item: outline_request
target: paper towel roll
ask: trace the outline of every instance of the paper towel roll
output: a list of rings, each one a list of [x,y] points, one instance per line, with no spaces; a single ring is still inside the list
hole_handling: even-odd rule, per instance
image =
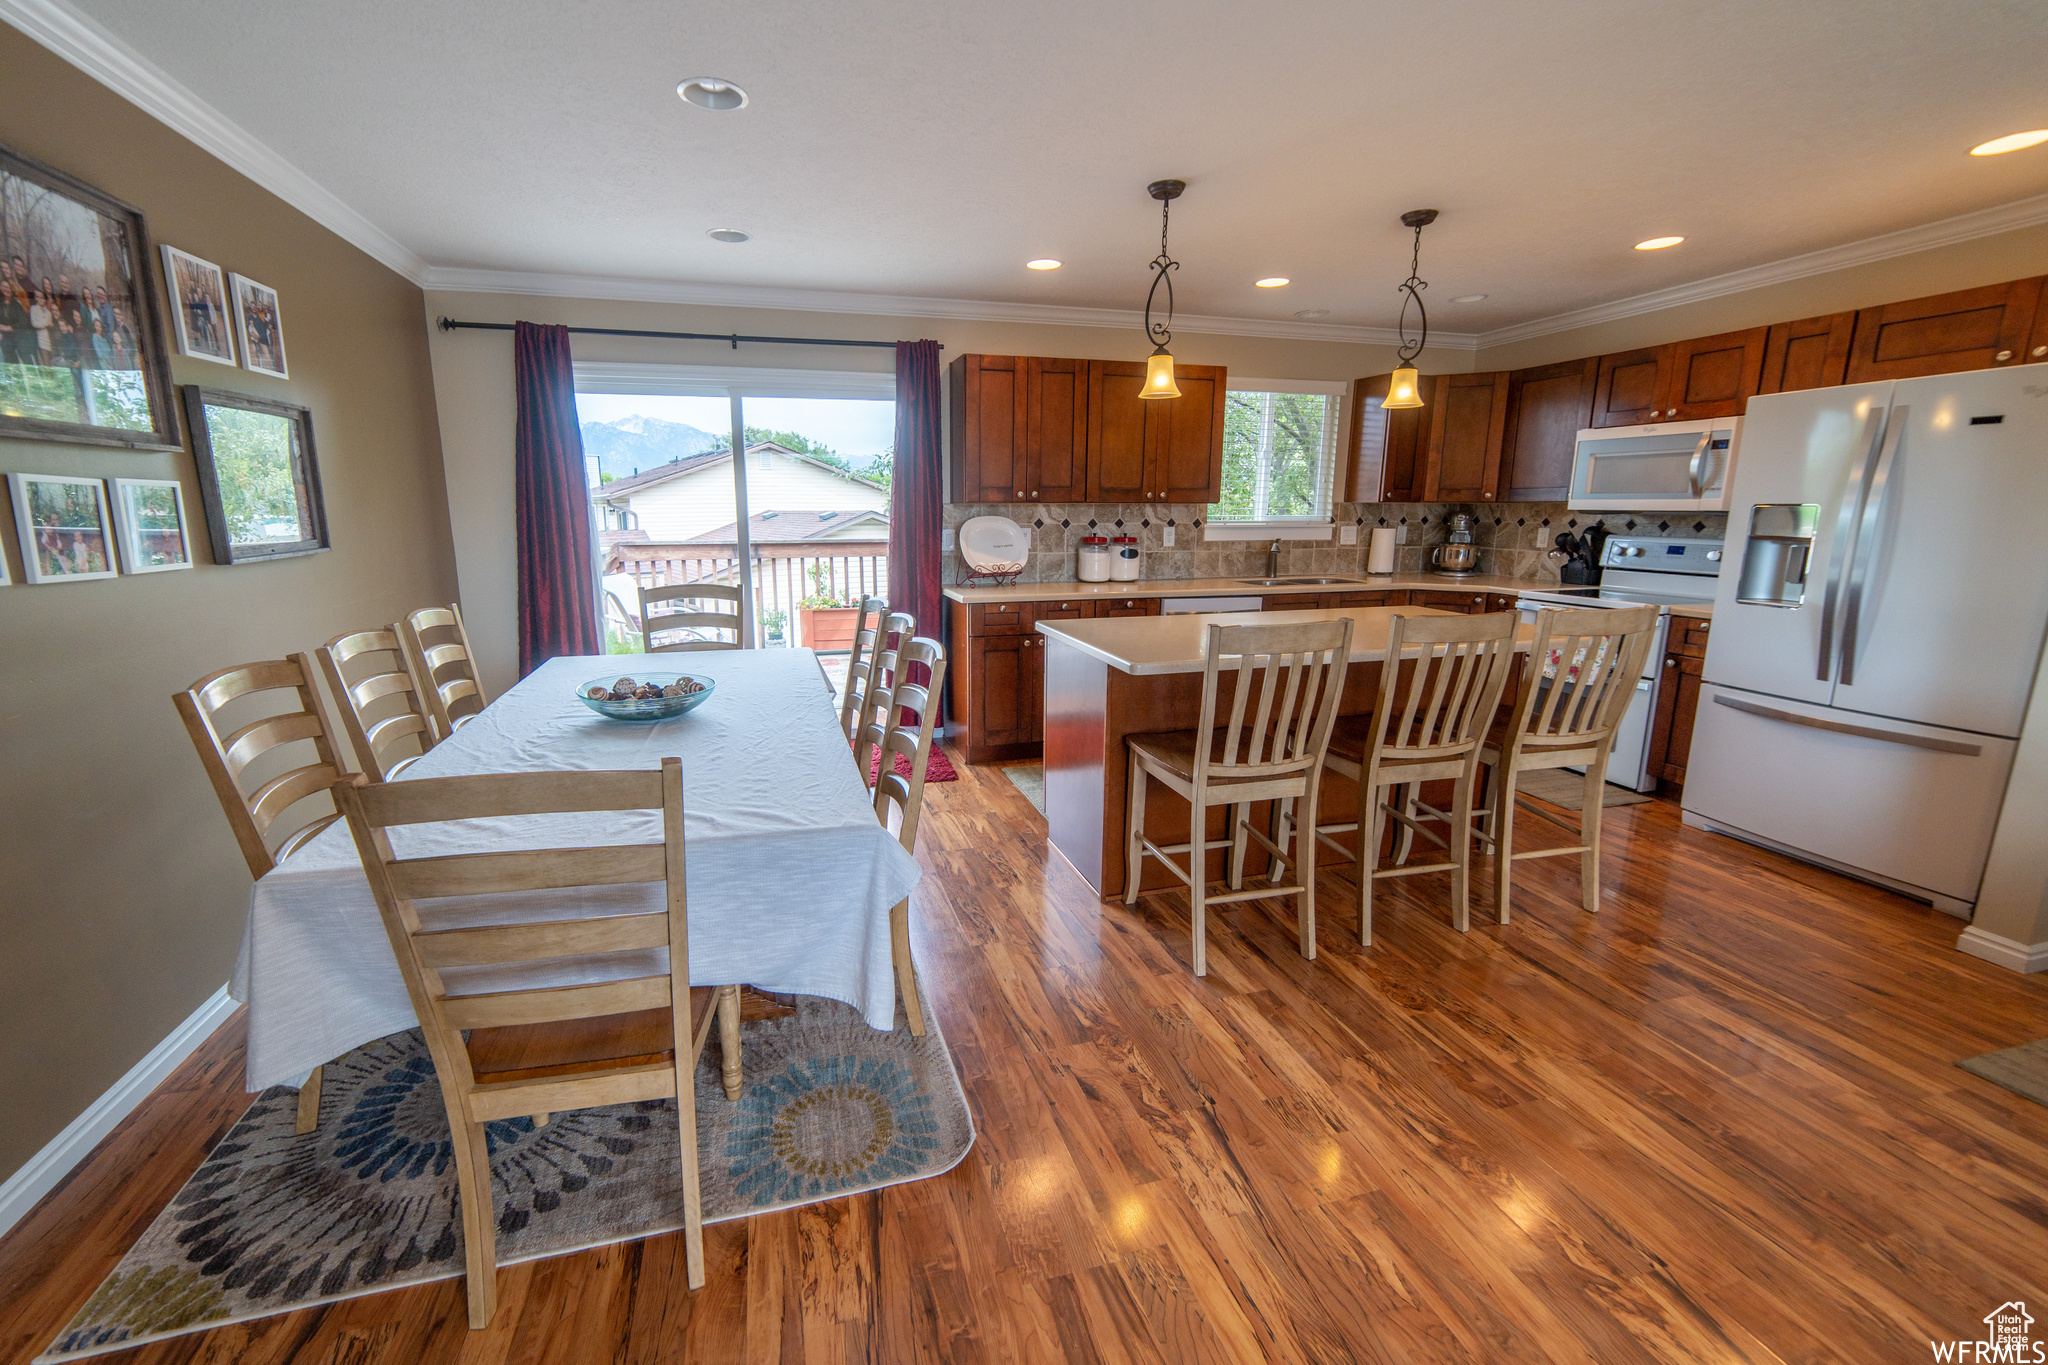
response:
[[[1396,530],[1390,527],[1378,527],[1371,530],[1368,550],[1366,571],[1370,574],[1392,574],[1395,570]]]

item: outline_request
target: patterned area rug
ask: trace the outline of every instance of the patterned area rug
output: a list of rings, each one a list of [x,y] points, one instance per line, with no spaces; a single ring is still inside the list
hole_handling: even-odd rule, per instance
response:
[[[2048,1105],[2048,1038],[2016,1047],[1971,1057],[1957,1063],[1960,1067],[2017,1093],[2039,1104]]]
[[[1042,816],[1046,814],[1045,779],[1043,764],[1012,764],[1003,766],[1001,770],[1004,775]]]
[[[463,1246],[451,1137],[430,1058],[416,1030],[369,1044],[326,1067],[319,1128],[304,1138],[293,1134],[297,1091],[276,1086],[257,1100],[37,1363],[70,1360],[297,1308],[462,1274]],[[705,1222],[738,1218],[943,1174],[963,1159],[975,1136],[963,1093],[935,1020],[918,1040],[899,1022],[894,1033],[872,1031],[851,1006],[798,996],[794,1015],[743,1024],[747,1092],[737,1104],[724,1098],[716,1037],[707,1045],[695,1079]],[[673,1101],[564,1112],[539,1129],[527,1117],[488,1125],[501,1265],[679,1229],[681,1155]]]

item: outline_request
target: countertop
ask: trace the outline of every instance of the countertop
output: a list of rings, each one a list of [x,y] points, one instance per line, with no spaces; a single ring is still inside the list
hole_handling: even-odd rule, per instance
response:
[[[1335,620],[1348,617],[1354,621],[1350,658],[1351,662],[1383,662],[1392,616],[1456,615],[1432,608],[1365,608],[1194,614],[1039,622],[1037,632],[1100,660],[1125,673],[1139,676],[1202,672],[1206,665],[1207,630],[1210,625],[1281,624]],[[1523,624],[1517,631],[1518,648],[1526,651],[1533,639],[1534,625]]]
[[[1493,592],[1515,594],[1544,586],[1532,580],[1477,574],[1455,579],[1429,572],[1371,576],[1344,576],[1344,582],[1270,587],[1256,586],[1238,578],[1155,580],[1115,583],[1054,582],[1020,583],[1004,586],[954,585],[943,588],[945,598],[966,604],[1109,598],[1144,598],[1202,596],[1244,596],[1273,597],[1303,593],[1389,591]]]

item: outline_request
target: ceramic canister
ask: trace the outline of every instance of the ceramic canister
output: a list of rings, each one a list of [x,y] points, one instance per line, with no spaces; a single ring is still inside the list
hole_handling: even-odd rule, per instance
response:
[[[1138,581],[1141,575],[1141,554],[1137,538],[1130,536],[1113,537],[1110,559],[1110,577],[1112,581],[1125,582]]]
[[[1109,581],[1111,574],[1111,560],[1108,538],[1099,536],[1089,536],[1082,539],[1078,552],[1077,573],[1079,581],[1095,583]]]

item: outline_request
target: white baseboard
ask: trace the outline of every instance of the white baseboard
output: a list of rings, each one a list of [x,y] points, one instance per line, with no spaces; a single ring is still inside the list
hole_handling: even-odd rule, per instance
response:
[[[0,1234],[4,1234],[43,1198],[231,1015],[238,1006],[225,984],[21,1168],[0,1185]]]
[[[2018,972],[2029,973],[2048,971],[2048,943],[2028,945],[1994,934],[1972,925],[1960,935],[1957,945],[1959,951]]]

